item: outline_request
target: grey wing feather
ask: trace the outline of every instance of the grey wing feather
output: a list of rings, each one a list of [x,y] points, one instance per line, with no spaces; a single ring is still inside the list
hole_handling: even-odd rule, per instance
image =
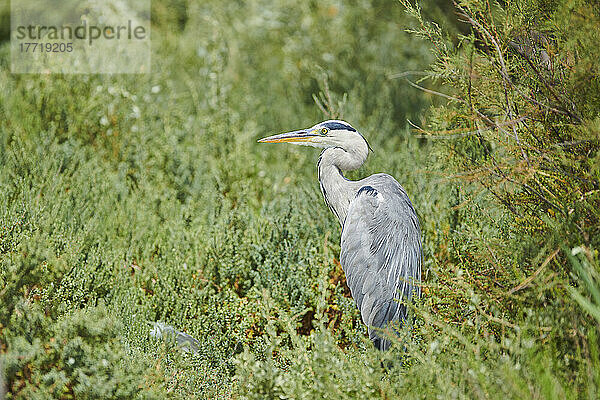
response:
[[[413,295],[420,296],[420,286],[422,253],[419,223],[413,207],[403,188],[390,175],[380,174],[363,180],[355,198],[351,201],[343,227],[341,245],[341,264],[345,272],[348,285],[360,311],[363,322],[369,326],[369,335],[379,349],[384,350],[390,346],[389,341],[380,337],[372,327],[383,328],[391,321],[403,321],[406,316],[406,307],[399,301],[410,301]]]
[[[168,342],[171,342],[181,348],[185,352],[193,353],[194,354],[199,352],[200,346],[200,342],[188,334],[179,331],[171,326],[161,322],[154,322],[150,335],[158,339],[163,339]]]

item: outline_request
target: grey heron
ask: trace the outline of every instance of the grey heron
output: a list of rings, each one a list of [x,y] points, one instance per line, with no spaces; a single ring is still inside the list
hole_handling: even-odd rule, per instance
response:
[[[406,304],[415,296],[420,296],[420,288],[422,253],[420,227],[416,212],[404,188],[390,175],[381,173],[356,181],[346,179],[341,171],[356,170],[366,161],[370,148],[365,138],[348,123],[340,120],[329,120],[317,124],[310,128],[266,137],[258,141],[265,143],[289,143],[323,148],[317,165],[320,188],[326,203],[338,219],[342,229],[340,262],[353,298],[359,310],[363,323],[367,325],[369,336],[375,347],[381,350],[387,350],[391,343],[381,332],[391,321],[401,325],[407,318]]]

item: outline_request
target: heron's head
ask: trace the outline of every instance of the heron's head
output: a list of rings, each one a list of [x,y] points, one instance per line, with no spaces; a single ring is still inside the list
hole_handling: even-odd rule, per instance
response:
[[[259,142],[266,143],[288,143],[323,148],[333,148],[337,147],[349,152],[365,152],[365,158],[367,153],[370,148],[365,138],[354,128],[349,123],[339,120],[329,120],[317,124],[310,128],[267,137],[259,140]]]

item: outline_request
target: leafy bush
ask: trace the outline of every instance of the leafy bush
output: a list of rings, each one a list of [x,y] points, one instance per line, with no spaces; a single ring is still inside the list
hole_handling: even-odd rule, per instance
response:
[[[289,398],[598,397],[598,166],[598,66],[593,57],[598,34],[598,12],[591,2],[460,2],[456,8],[432,1],[422,11],[407,2],[408,16],[396,2],[336,1],[297,3],[289,1],[229,3],[172,0],[153,4],[153,74],[134,76],[10,75],[8,42],[0,45],[0,344],[8,397]],[[372,349],[338,263],[340,228],[322,201],[315,175],[316,152],[306,148],[257,145],[257,137],[302,127],[331,116],[346,118],[364,134],[376,151],[362,169],[347,175],[354,179],[383,170],[395,176],[407,190],[420,216],[425,257],[423,298],[414,308],[414,328],[403,332],[392,352],[380,353]],[[198,351],[190,354],[150,336],[151,323],[158,320],[198,339]],[[406,130],[406,119],[423,128]],[[421,39],[404,31],[408,28],[420,33]]]
[[[3,329],[3,334],[10,352],[1,361],[8,377],[7,386],[9,390],[8,399],[48,399],[53,398],[104,399],[163,398],[160,379],[151,382],[144,379],[148,365],[122,357],[125,352],[119,339],[121,329],[116,319],[108,314],[107,309],[103,306],[76,311],[55,321],[49,320],[39,306],[22,302],[16,306],[8,326]]]

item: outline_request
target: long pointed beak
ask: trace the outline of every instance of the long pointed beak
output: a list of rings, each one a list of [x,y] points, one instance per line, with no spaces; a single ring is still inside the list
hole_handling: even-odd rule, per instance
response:
[[[319,136],[304,130],[299,130],[297,131],[289,132],[271,136],[260,139],[258,142],[265,143],[280,143],[285,142],[294,143],[309,142],[311,137]]]

